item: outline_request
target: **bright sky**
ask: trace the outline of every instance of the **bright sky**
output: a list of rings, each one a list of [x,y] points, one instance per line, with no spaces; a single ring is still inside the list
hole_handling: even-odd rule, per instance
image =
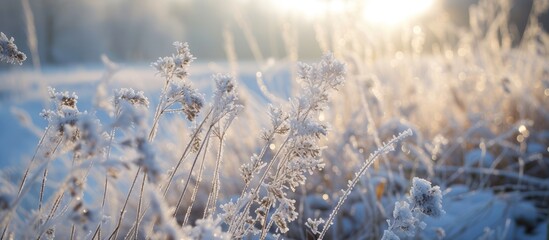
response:
[[[280,11],[287,12],[294,12],[302,14],[307,18],[312,19],[321,17],[327,14],[343,14],[346,12],[355,10],[358,6],[365,20],[373,24],[393,25],[398,24],[411,19],[427,12],[434,4],[435,0],[347,0],[271,0],[271,4]]]

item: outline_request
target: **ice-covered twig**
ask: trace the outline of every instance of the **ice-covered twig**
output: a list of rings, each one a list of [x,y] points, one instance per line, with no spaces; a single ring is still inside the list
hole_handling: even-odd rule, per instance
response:
[[[378,157],[389,152],[394,151],[394,145],[402,140],[407,137],[412,135],[412,129],[407,129],[396,136],[388,142],[371,154],[367,160],[356,174],[352,181],[350,179],[347,189],[343,193],[338,202],[336,206],[330,215],[318,239],[322,240],[330,226],[332,225],[333,221],[339,210],[352,190],[358,182],[360,178],[373,163]]]

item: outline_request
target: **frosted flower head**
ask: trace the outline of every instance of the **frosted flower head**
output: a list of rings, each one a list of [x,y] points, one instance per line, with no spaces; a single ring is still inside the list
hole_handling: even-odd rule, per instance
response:
[[[45,118],[48,122],[49,127],[50,127],[56,131],[56,134],[62,135],[70,142],[74,142],[78,136],[76,134],[76,125],[81,114],[77,108],[76,104],[78,97],[75,93],[70,94],[67,92],[58,92],[53,88],[49,87],[48,90],[52,104],[51,109],[44,109],[40,115]]]
[[[78,100],[78,96],[74,92],[70,95],[68,91],[62,92],[57,92],[55,88],[49,87],[48,88],[48,93],[52,102],[56,105],[57,109],[62,109],[60,108],[66,107],[70,108],[77,109],[76,105]]]
[[[309,118],[301,121],[293,120],[289,123],[295,131],[295,136],[309,137],[313,137],[318,139],[322,136],[326,136],[328,131],[328,127],[323,124],[313,119]]]
[[[413,215],[408,202],[404,201],[400,201],[395,203],[394,212],[393,210],[394,223],[393,221],[390,230],[396,230],[404,233],[409,236],[413,236],[415,233],[415,228],[416,230],[415,224],[417,220]]]
[[[174,42],[174,44],[173,44],[176,49],[177,53],[177,55],[173,56],[174,62],[176,68],[174,73],[176,77],[182,79],[188,76],[188,68],[195,58],[194,57],[191,53],[189,47],[188,43]]]
[[[19,51],[15,43],[14,42],[14,38],[12,37],[8,39],[8,37],[2,32],[0,32],[0,61],[4,61],[11,64],[17,64],[22,65],[22,62],[26,60],[26,55],[22,52]]]
[[[320,157],[321,155],[321,147],[315,142],[311,140],[306,139],[302,139],[304,140],[297,141],[294,143],[292,155],[293,157],[302,158],[313,158],[315,159]]]
[[[39,114],[48,121],[50,127],[51,127],[56,131],[60,133],[64,132],[67,126],[73,126],[76,124],[78,117],[80,113],[73,109],[63,109],[58,111],[50,110],[44,110]]]
[[[285,134],[289,129],[289,127],[287,121],[289,117],[288,114],[281,109],[273,106],[269,104],[269,114],[274,131],[278,134]]]
[[[144,96],[144,92],[142,91],[135,91],[134,89],[130,88],[120,88],[122,89],[115,90],[114,97],[114,101],[115,105],[119,104],[121,100],[122,101],[126,101],[131,104],[133,105],[137,105],[144,106],[146,109],[149,105],[149,102],[147,97]]]
[[[149,104],[149,102],[142,91],[135,91],[131,89],[122,88],[115,91],[114,103],[116,111],[116,118],[113,124],[115,127],[126,128],[134,124],[140,126],[144,126],[146,123],[146,117],[148,112],[147,108]]]
[[[213,76],[214,81],[215,79],[216,87],[216,93],[219,97],[223,95],[234,93],[235,87],[236,89],[236,84],[234,79],[232,76],[225,74],[217,74]]]
[[[82,156],[87,157],[91,157],[101,153],[102,149],[107,145],[102,131],[102,127],[99,120],[93,116],[89,114],[82,114],[79,118],[77,125],[78,130],[79,134],[79,139],[77,144],[74,149],[79,152]]]
[[[162,76],[170,80],[174,76],[180,79],[185,79],[188,75],[188,68],[190,64],[195,58],[190,52],[189,47],[187,43],[176,42],[172,45],[174,45],[176,49],[176,54],[170,57],[166,57],[160,58],[155,62],[151,64],[158,72]]]
[[[258,174],[261,169],[266,166],[266,163],[262,162],[256,154],[252,154],[254,155],[251,157],[251,161],[250,163],[242,164],[240,168],[240,173],[246,183],[249,183],[252,179],[255,174]]]
[[[327,82],[330,87],[335,88],[344,83],[344,76],[346,73],[345,64],[339,61],[334,57],[332,53],[328,53],[323,55],[322,59],[319,65],[320,72],[320,76],[322,80]]]
[[[298,76],[308,84],[313,85],[321,86],[325,86],[333,88],[336,88],[343,84],[346,71],[345,64],[335,58],[332,53],[328,53],[322,56],[321,61],[317,64],[310,65],[303,63],[299,63],[298,68]]]
[[[442,207],[442,195],[439,187],[437,186],[431,187],[431,183],[428,181],[420,178],[414,177],[413,180],[413,185],[410,191],[410,200],[413,206],[415,211],[418,211],[426,215],[434,217],[438,217],[444,214],[445,212]]]
[[[179,82],[181,83],[171,83],[166,95],[169,101],[174,102],[179,102],[182,106],[182,111],[187,117],[188,121],[193,121],[200,112],[204,104],[204,99],[203,95],[199,93],[193,88],[189,84]]]
[[[172,57],[161,57],[155,62],[151,64],[157,71],[161,76],[166,78],[170,78],[175,69],[175,65],[174,60]]]
[[[188,65],[195,60],[194,56],[191,54],[189,46],[187,42],[184,43],[177,41],[173,43],[173,45],[176,49],[178,57],[179,55],[183,61],[182,60],[181,64]]]
[[[237,86],[235,80],[232,76],[223,74],[217,74],[213,76],[216,85],[213,98],[213,109],[212,118],[217,121],[232,112],[241,110],[241,106],[238,102],[238,96],[236,90]]]
[[[300,116],[300,111],[304,111],[309,114],[313,114],[326,108],[329,97],[329,90],[336,89],[343,84],[346,71],[345,68],[345,64],[335,59],[331,53],[329,53],[324,55],[322,59],[319,63],[311,65],[303,63],[300,63],[298,67],[298,76],[303,82],[304,88],[300,97],[292,101],[292,115]]]

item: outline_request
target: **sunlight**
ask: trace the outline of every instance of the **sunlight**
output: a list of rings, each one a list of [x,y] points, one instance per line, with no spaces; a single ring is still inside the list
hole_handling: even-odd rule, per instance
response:
[[[411,19],[427,12],[433,5],[436,0],[346,0],[272,0],[270,1],[274,8],[283,13],[292,13],[297,14],[309,19],[321,18],[329,14],[333,15],[344,14],[354,11],[357,6],[361,6],[363,16],[365,21],[373,24],[394,25]]]
[[[364,10],[363,14],[366,20],[369,22],[377,24],[392,25],[400,23],[411,19],[425,13],[431,8],[434,3],[434,0],[383,0],[385,1],[377,0],[368,0],[364,5]]]
[[[281,11],[285,13],[290,12],[301,14],[305,17],[310,19],[320,17],[326,14],[337,14],[342,13],[347,9],[347,4],[342,0],[333,0],[329,1],[323,0],[271,0],[272,4]]]

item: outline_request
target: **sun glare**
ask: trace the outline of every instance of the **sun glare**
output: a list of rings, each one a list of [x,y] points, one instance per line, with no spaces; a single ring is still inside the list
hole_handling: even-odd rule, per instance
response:
[[[345,14],[357,10],[356,6],[361,6],[363,16],[365,21],[373,24],[394,25],[411,19],[427,12],[432,6],[435,0],[271,0],[272,5],[281,12],[286,13],[294,13],[299,14],[309,19],[322,17],[328,14],[332,15]]]
[[[368,0],[364,5],[364,18],[371,23],[379,24],[394,25],[411,19],[425,13],[432,7],[434,0]]]
[[[316,18],[322,16],[326,14],[335,14],[342,13],[346,10],[347,4],[342,0],[333,0],[329,1],[325,0],[271,0],[274,6],[283,12],[293,12],[301,14],[307,18]]]

